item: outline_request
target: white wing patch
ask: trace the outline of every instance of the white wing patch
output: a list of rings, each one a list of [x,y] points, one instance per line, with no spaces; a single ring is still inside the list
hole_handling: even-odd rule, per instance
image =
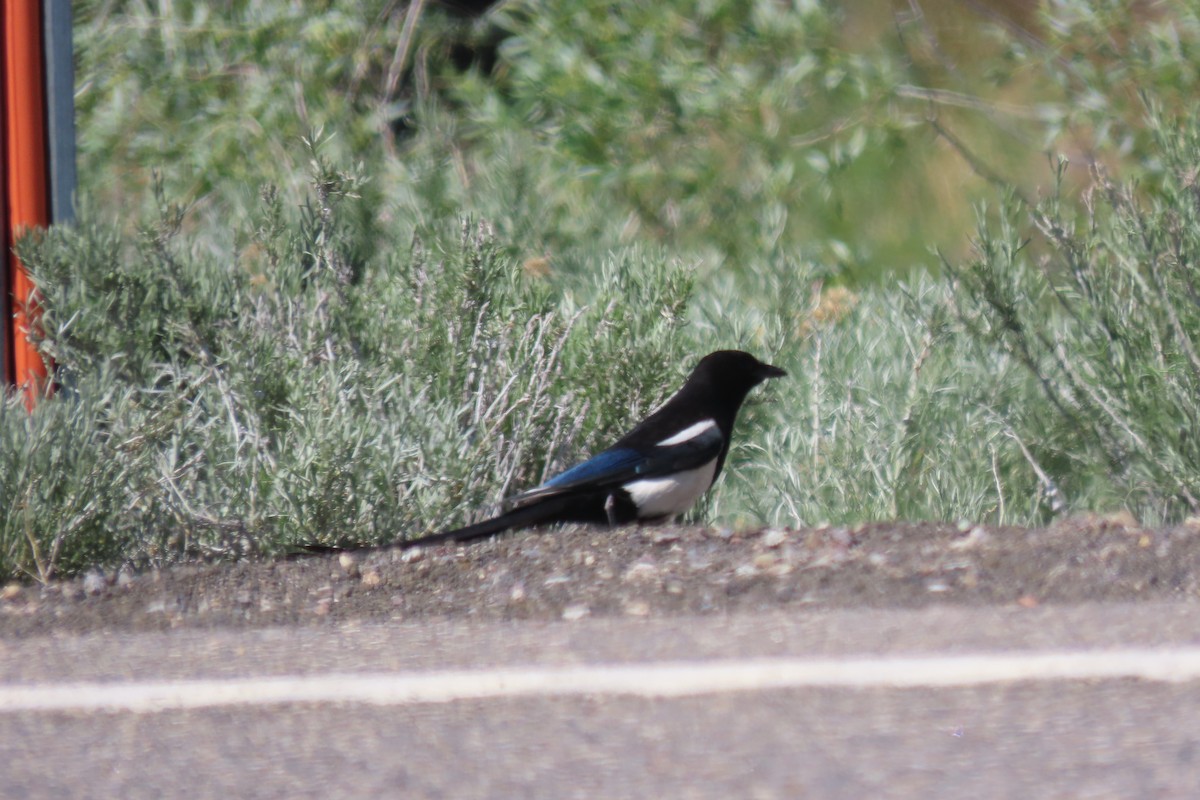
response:
[[[716,426],[716,422],[712,419],[706,419],[689,426],[674,435],[657,443],[659,447],[677,445],[695,438],[710,429]]]
[[[643,519],[678,515],[690,509],[695,502],[711,485],[715,476],[716,462],[715,457],[712,461],[693,469],[658,478],[642,479],[625,484],[623,488],[627,491],[638,510],[638,517]],[[680,436],[697,426],[692,427],[659,444],[677,444]],[[715,424],[708,420],[708,425]]]

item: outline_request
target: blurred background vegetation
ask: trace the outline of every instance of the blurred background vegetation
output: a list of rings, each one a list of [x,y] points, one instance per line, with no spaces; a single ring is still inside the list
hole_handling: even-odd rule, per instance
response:
[[[667,2],[380,0],[314,3],[85,1],[75,4],[81,224],[20,244],[46,297],[45,351],[57,360],[62,390],[28,416],[14,400],[0,410],[0,572],[41,578],[91,567],[271,553],[299,542],[389,541],[458,523],[594,448],[666,395],[703,352],[736,345],[783,364],[794,375],[748,409],[730,471],[697,518],[724,524],[811,524],[897,517],[1033,523],[1074,511],[1123,509],[1155,522],[1200,513],[1196,246],[1198,10],[1193,2],[689,0]]]

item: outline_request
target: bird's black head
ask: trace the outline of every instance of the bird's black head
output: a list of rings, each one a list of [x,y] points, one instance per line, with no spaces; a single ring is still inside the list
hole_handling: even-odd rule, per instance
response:
[[[689,380],[700,379],[745,395],[753,388],[768,379],[786,376],[787,372],[780,368],[760,361],[751,354],[737,350],[720,350],[709,354],[702,359],[694,370]]]
[[[710,353],[698,363],[681,389],[615,445],[642,448],[648,444],[654,447],[664,447],[672,444],[693,445],[700,439],[694,434],[707,430],[706,422],[715,422],[721,434],[721,448],[716,460],[713,476],[719,475],[729,448],[733,428],[739,411],[750,391],[765,380],[786,375],[784,370],[762,362],[744,351],[724,350]]]
[[[726,445],[739,409],[752,389],[768,379],[785,376],[786,372],[782,369],[760,361],[746,352],[734,350],[724,350],[711,353],[703,358],[690,375],[684,387],[676,396],[681,400],[686,397],[706,414],[715,419],[726,437]]]

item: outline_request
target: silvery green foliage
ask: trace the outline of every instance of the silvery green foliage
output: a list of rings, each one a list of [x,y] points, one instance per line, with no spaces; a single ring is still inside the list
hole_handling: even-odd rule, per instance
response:
[[[466,219],[407,242],[387,242],[357,226],[360,177],[330,169],[316,160],[312,202],[295,215],[287,213],[274,192],[267,190],[255,229],[235,259],[191,246],[181,210],[163,202],[158,220],[135,237],[122,237],[106,225],[89,222],[25,240],[21,250],[43,292],[43,352],[56,362],[61,389],[29,415],[14,401],[3,408],[0,505],[8,510],[0,527],[0,570],[44,577],[99,562],[163,563],[181,558],[269,553],[302,542],[380,542],[410,536],[458,522],[576,457],[663,396],[662,375],[681,371],[679,337],[691,289],[687,271],[635,249],[599,258],[586,305],[577,303],[501,251],[488,224]]]

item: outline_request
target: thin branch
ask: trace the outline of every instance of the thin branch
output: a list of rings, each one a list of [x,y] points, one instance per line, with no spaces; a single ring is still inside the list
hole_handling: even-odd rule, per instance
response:
[[[407,65],[416,27],[425,4],[425,0],[413,0],[406,13],[405,22],[390,65],[386,79],[385,90],[385,103],[390,103],[395,97],[400,81]]]
[[[939,122],[936,117],[930,116],[928,122],[935,132],[949,144],[964,160],[976,174],[1001,190],[1011,190],[1022,203],[1028,208],[1033,208],[1034,204],[1029,197],[1013,184],[1007,181],[989,167],[977,156],[959,139]]]

